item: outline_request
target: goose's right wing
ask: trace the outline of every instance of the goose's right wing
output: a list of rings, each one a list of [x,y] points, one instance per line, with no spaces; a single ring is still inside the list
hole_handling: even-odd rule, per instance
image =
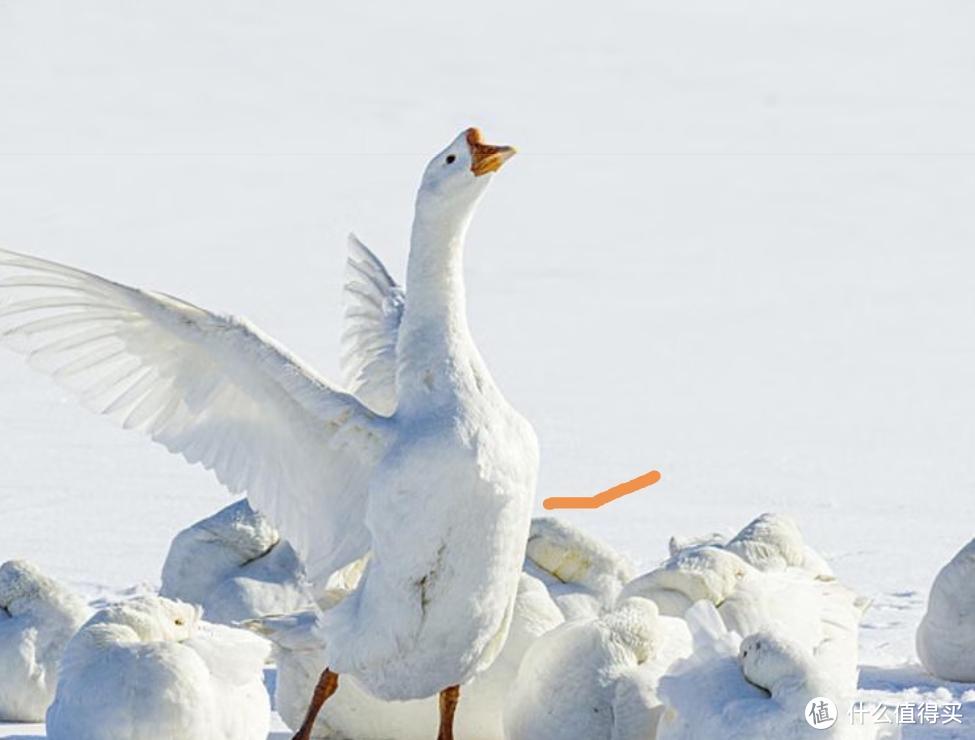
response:
[[[333,388],[247,322],[208,311],[167,296],[135,289],[59,264],[0,250],[0,341],[27,355],[32,365],[46,371],[94,410],[116,418],[124,427],[142,430],[173,452],[209,468],[231,492],[246,491],[253,507],[265,513],[302,555],[312,577],[321,577],[363,555],[370,546],[365,526],[366,480],[393,435],[390,421],[364,407],[356,398]]]
[[[396,348],[399,328],[405,304],[405,292],[393,279],[377,256],[353,235],[349,235],[348,246],[347,277],[343,293],[345,308],[345,328],[342,336],[341,369],[346,387],[371,408],[383,414],[392,414],[396,407]]]

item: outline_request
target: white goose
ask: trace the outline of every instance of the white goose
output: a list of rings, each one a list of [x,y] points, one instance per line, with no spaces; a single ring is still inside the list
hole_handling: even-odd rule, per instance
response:
[[[628,560],[604,543],[590,536],[565,520],[551,517],[540,517],[532,520],[525,559],[525,571],[538,578],[544,583],[567,620],[594,618],[614,609],[619,592],[634,576],[634,567]]]
[[[975,682],[975,578],[975,540],[971,540],[938,573],[932,585],[925,614],[916,631],[916,649],[922,664],[933,675],[946,680],[965,682]]]
[[[253,510],[244,498],[183,530],[173,540],[162,569],[160,596],[203,606],[205,618],[210,622],[229,624],[271,614],[290,613],[311,605],[313,600],[304,587],[304,570],[294,551],[262,514]]]
[[[199,607],[158,597],[142,597],[107,607],[90,619],[67,645],[60,669],[55,700],[47,713],[46,727],[49,740],[156,740],[160,738],[222,740],[265,740],[270,720],[270,703],[263,681],[263,666],[270,650],[269,643],[246,631],[200,621]]]
[[[654,737],[662,707],[657,695],[658,682],[672,664],[691,653],[691,636],[685,621],[660,615],[654,603],[646,599],[635,597],[622,600],[614,610],[599,617],[566,622],[539,637],[526,652],[504,709],[505,736],[510,740],[534,740],[554,738],[561,740],[643,740]]]
[[[873,723],[872,706],[865,709],[862,724],[852,720],[849,712],[852,702],[858,701],[855,691],[836,683],[807,649],[773,629],[766,629],[742,639],[736,632],[729,632],[711,603],[700,602],[686,613],[694,641],[694,653],[678,663],[661,679],[658,693],[665,707],[657,729],[657,740],[696,740],[700,738],[721,738],[725,740],[754,740],[759,737],[780,740],[814,740],[821,737],[839,740],[876,740],[898,736],[897,728]],[[829,729],[815,729],[806,722],[807,703],[815,697],[828,697],[836,703],[836,723]]]
[[[454,724],[458,735],[468,740],[503,740],[502,712],[524,655],[537,638],[563,622],[563,616],[541,582],[522,573],[507,640],[502,651],[489,669],[475,678],[465,689],[465,701],[458,706]],[[437,717],[437,699],[387,702],[376,699],[360,689],[354,680],[344,681],[317,720],[313,732],[313,738],[354,738],[358,740],[422,740]],[[317,615],[313,610],[288,615],[250,620],[242,625],[273,641],[276,668],[275,707],[289,727],[298,727],[303,719],[309,693],[315,685],[326,650],[315,624]]]
[[[857,679],[857,646],[859,622],[868,603],[830,575],[824,561],[805,544],[794,522],[784,517],[766,514],[753,521],[727,544],[701,544],[680,550],[658,568],[631,581],[623,590],[622,596],[642,596],[655,601],[663,614],[681,617],[696,601],[705,600],[715,605],[728,628],[740,634],[748,635],[770,627],[809,650],[834,681],[849,690],[855,689]]]
[[[67,642],[91,614],[91,610],[82,599],[26,561],[9,561],[0,566],[0,721],[42,721],[55,692],[58,664]]]
[[[245,491],[256,510],[264,512],[302,556],[311,578],[319,581],[371,550],[371,559],[356,591],[322,618],[329,661],[297,738],[307,738],[317,712],[346,671],[378,698],[404,700],[441,693],[441,738],[450,738],[460,686],[490,665],[505,642],[525,548],[538,464],[538,446],[532,427],[502,398],[475,346],[467,325],[462,264],[464,239],[473,213],[493,173],[515,152],[512,148],[484,145],[477,129],[466,129],[425,169],[416,201],[404,303],[378,324],[365,317],[364,339],[349,339],[366,359],[351,364],[380,388],[395,388],[396,410],[390,416],[330,384],[245,321],[213,313],[166,295],[134,289],[72,268],[9,252],[0,252],[0,332],[36,365],[79,393],[85,402],[209,469],[233,492]],[[371,279],[372,291],[388,295],[392,281],[387,279]]]

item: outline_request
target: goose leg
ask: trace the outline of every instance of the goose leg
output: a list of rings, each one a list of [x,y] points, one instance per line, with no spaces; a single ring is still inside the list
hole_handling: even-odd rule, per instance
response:
[[[334,694],[338,687],[339,675],[326,668],[321,675],[316,685],[304,720],[298,732],[294,735],[292,740],[310,740],[313,727],[318,714],[325,701]]]
[[[460,692],[459,687],[455,685],[441,691],[439,696],[440,726],[437,740],[453,740],[453,728],[454,716],[459,699]]]

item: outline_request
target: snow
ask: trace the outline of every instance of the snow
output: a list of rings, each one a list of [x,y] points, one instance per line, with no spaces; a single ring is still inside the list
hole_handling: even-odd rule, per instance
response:
[[[620,549],[644,571],[666,557],[669,536],[729,531],[763,511],[788,512],[843,582],[873,600],[861,633],[861,687],[891,703],[950,696],[965,702],[966,734],[975,734],[975,697],[970,686],[933,681],[916,663],[914,635],[935,573],[973,536],[975,311],[975,152],[971,147],[975,110],[970,34],[975,8],[958,0],[785,4],[771,1],[587,4],[496,2],[489,9],[442,2],[417,5],[228,2],[7,0],[0,10],[0,243],[247,317],[336,379],[345,236],[353,228],[401,280],[414,190],[428,156],[464,126],[479,124],[489,140],[514,144],[522,151],[496,178],[472,226],[466,260],[472,330],[499,386],[535,427],[542,444],[540,495],[589,495],[655,467],[663,481],[600,510],[565,513],[565,518]],[[0,358],[0,561],[24,556],[94,599],[140,584],[155,585],[172,536],[230,501],[209,475],[83,411],[13,354]],[[44,731],[4,725],[0,737]],[[938,736],[928,728],[905,726],[905,736]]]

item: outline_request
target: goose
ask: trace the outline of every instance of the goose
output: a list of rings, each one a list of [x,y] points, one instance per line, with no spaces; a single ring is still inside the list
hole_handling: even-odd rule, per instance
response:
[[[849,691],[856,687],[858,672],[858,625],[869,603],[822,570],[825,563],[807,547],[790,520],[763,515],[751,523],[725,545],[695,545],[679,551],[658,568],[635,579],[626,585],[620,597],[641,596],[654,600],[664,615],[682,617],[695,602],[703,600],[714,604],[729,629],[746,635],[771,627],[809,650],[832,679]]]
[[[540,517],[532,519],[524,566],[525,571],[539,578],[546,586],[567,620],[597,617],[613,609],[620,591],[634,577],[635,569],[629,561],[606,544],[592,537],[566,521],[555,517]]]
[[[0,682],[0,721],[41,722],[54,696],[57,677],[57,666],[67,643],[77,630],[90,616],[91,610],[84,601],[61,584],[45,575],[34,564],[21,560],[13,560],[0,565]]]
[[[850,720],[848,712],[855,695],[835,683],[806,648],[773,629],[765,629],[741,639],[736,632],[728,630],[714,606],[702,601],[690,609],[687,616],[694,643],[693,654],[675,663],[671,671],[660,680],[658,693],[664,707],[657,728],[656,740],[693,740],[719,737],[725,740],[753,740],[760,737],[787,740],[830,738],[837,740],[865,740],[898,736],[889,727],[872,722],[872,712],[865,710],[862,725]],[[808,703],[816,697],[827,697],[836,704],[836,723],[830,728],[814,728],[805,718]]]
[[[726,549],[738,555],[752,566],[762,571],[783,570],[787,568],[800,568],[814,577],[826,580],[834,577],[833,571],[828,564],[804,539],[797,522],[791,517],[777,513],[764,513],[752,521],[725,545]]]
[[[502,711],[524,655],[537,638],[563,622],[562,615],[541,581],[522,573],[507,640],[498,657],[488,670],[476,677],[465,690],[465,701],[458,708],[455,720],[458,735],[471,740],[503,740]],[[387,702],[374,698],[352,680],[343,682],[329,702],[329,711],[321,714],[314,725],[312,738],[346,737],[361,740],[419,740],[427,736],[426,730],[438,715],[437,701],[431,698],[400,702]],[[267,617],[246,621],[241,625],[271,640],[276,665],[275,706],[287,725],[297,728],[303,720],[307,697],[315,683],[326,649],[316,625],[318,614],[314,609],[288,615]]]
[[[156,740],[160,738],[206,738],[210,740],[265,740],[270,726],[270,701],[263,683],[263,666],[271,648],[266,641],[246,631],[200,621],[200,607],[146,595],[102,609],[91,618],[68,643],[63,656],[55,698],[47,713],[47,737],[51,740]]]
[[[228,624],[260,616],[293,612],[310,605],[313,601],[304,586],[304,569],[294,551],[265,517],[251,508],[246,499],[242,499],[183,530],[173,540],[162,569],[160,596],[201,605],[207,621]]]
[[[789,567],[802,568],[815,577],[831,578],[834,574],[826,561],[805,541],[797,523],[792,517],[778,513],[764,513],[753,520],[737,534],[733,536],[715,533],[697,537],[671,537],[669,544],[670,556],[677,556],[681,551],[706,546],[722,547],[738,555],[749,564],[763,571],[780,570]]]
[[[691,637],[684,620],[660,616],[656,604],[646,599],[635,597],[622,600],[613,611],[594,618],[570,621],[548,632],[534,642],[525,655],[504,710],[505,731],[507,740],[535,740],[539,738],[559,738],[563,740],[641,740],[654,736],[661,708],[656,692],[658,681],[674,661],[691,653]]]
[[[916,651],[923,665],[929,673],[941,679],[964,682],[975,682],[975,540],[971,540],[938,573],[931,587],[926,611],[916,631]]]
[[[7,344],[73,391],[89,406],[211,470],[231,492],[243,492],[297,550],[313,583],[369,553],[370,559],[354,593],[323,615],[322,626],[328,648],[324,669],[296,739],[307,740],[318,711],[346,672],[375,697],[393,701],[440,695],[440,738],[449,740],[461,686],[489,667],[506,640],[528,533],[538,467],[538,441],[531,426],[501,395],[475,345],[468,327],[462,263],[465,239],[472,216],[494,173],[515,153],[513,147],[486,145],[478,128],[464,130],[426,166],[417,192],[402,306],[389,297],[391,279],[365,277],[369,301],[381,295],[380,323],[366,315],[348,340],[362,361],[345,363],[379,388],[395,388],[395,411],[376,408],[325,380],[247,321],[211,312],[168,295],[136,289],[64,265],[8,251],[0,251],[0,333]]]

